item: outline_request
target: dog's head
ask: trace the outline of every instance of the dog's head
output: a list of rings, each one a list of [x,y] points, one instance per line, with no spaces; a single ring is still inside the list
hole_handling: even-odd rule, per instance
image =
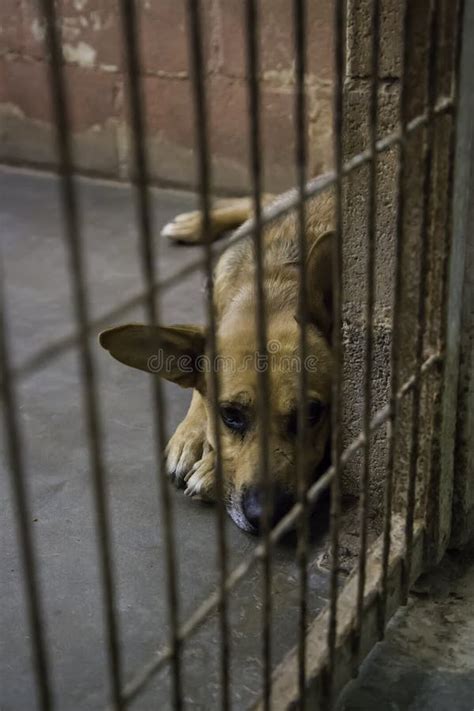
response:
[[[306,327],[307,357],[303,363],[300,357],[300,327],[292,307],[279,309],[269,308],[267,320],[267,356],[265,360],[259,354],[255,313],[255,304],[233,310],[232,315],[221,322],[217,335],[217,359],[211,363],[208,339],[204,328],[185,325],[155,328],[139,325],[128,325],[108,330],[101,335],[101,344],[118,360],[130,366],[156,374],[185,388],[195,388],[201,393],[208,412],[208,442],[215,447],[212,411],[213,368],[218,371],[221,445],[227,509],[235,523],[245,530],[254,532],[259,529],[263,513],[264,501],[261,470],[262,410],[259,406],[260,370],[267,370],[268,401],[265,405],[267,428],[266,447],[272,494],[273,524],[289,511],[295,500],[297,489],[297,471],[298,409],[301,369],[305,369],[307,386],[306,441],[304,452],[306,481],[311,482],[317,468],[324,456],[329,435],[330,419],[329,412],[332,376],[332,355],[330,342],[331,316],[331,237],[327,235],[319,241],[310,254],[308,277],[308,319]]]

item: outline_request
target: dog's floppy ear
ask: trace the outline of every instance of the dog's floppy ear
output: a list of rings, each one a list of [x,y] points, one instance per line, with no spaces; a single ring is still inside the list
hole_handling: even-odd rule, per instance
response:
[[[99,343],[117,360],[127,365],[147,372],[156,374],[183,387],[194,387],[198,389],[204,384],[204,370],[199,368],[198,358],[204,355],[205,347],[205,332],[203,327],[189,325],[161,326],[154,327],[145,325],[129,324],[104,330],[99,337]]]
[[[334,232],[330,231],[319,237],[312,247],[308,255],[307,265],[308,303],[309,317],[312,323],[330,340],[333,320],[332,291],[332,263],[335,238]]]

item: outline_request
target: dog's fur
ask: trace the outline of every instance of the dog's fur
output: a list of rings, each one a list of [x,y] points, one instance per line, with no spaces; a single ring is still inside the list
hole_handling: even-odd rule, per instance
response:
[[[258,375],[256,363],[257,346],[255,253],[252,238],[247,237],[228,247],[219,260],[214,273],[214,302],[217,330],[217,347],[222,367],[219,371],[221,413],[225,419],[221,426],[222,458],[227,508],[234,521],[245,530],[256,530],[261,509],[258,495],[261,475],[259,471],[259,424],[257,410]],[[147,326],[127,325],[105,331],[100,336],[101,345],[123,363],[161,376],[194,391],[188,413],[169,442],[166,454],[169,474],[189,495],[212,498],[214,489],[215,443],[210,407],[210,373],[199,367],[199,357],[207,352],[205,329],[199,326],[159,327],[155,330]],[[277,490],[290,502],[296,491],[296,419],[299,377],[298,368],[288,366],[297,362],[300,326],[296,319],[299,281],[298,258],[298,218],[295,210],[264,227],[263,233],[266,313],[269,358],[270,418],[268,446],[271,476]],[[331,265],[333,217],[333,196],[329,192],[307,202],[306,213],[308,304],[307,341],[312,367],[307,368],[308,400],[312,405],[306,460],[308,481],[323,458],[329,434],[329,410],[332,374],[331,331]],[[213,237],[251,218],[251,200],[241,199],[218,204],[211,214]],[[198,212],[178,216],[162,233],[174,240],[191,243],[199,242],[201,222]],[[166,357],[157,359],[158,348]]]

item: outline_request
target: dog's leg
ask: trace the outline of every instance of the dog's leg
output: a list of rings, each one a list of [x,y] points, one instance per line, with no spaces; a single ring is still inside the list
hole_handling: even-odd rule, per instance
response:
[[[194,389],[192,400],[187,415],[177,428],[170,440],[165,452],[169,476],[177,486],[183,486],[191,475],[195,473],[196,467],[206,460],[207,464],[206,473],[209,480],[209,468],[210,460],[209,455],[211,451],[207,441],[206,433],[207,429],[207,416],[202,397],[198,391]],[[196,477],[192,481],[197,484]]]
[[[249,218],[251,209],[251,202],[248,198],[218,201],[210,211],[211,233],[212,239],[216,239],[221,234],[226,231],[237,227]],[[161,235],[168,237],[174,241],[186,243],[197,244],[202,243],[202,215],[199,210],[178,215],[162,229]]]
[[[234,198],[236,199],[221,200],[217,201],[210,211],[211,237],[213,241],[226,231],[237,228],[253,215],[253,202],[251,198]],[[191,244],[198,244],[202,242],[202,215],[199,210],[177,215],[173,221],[165,225],[161,232],[161,236],[166,236],[174,241]],[[263,202],[266,203],[273,198],[269,195],[263,195]]]

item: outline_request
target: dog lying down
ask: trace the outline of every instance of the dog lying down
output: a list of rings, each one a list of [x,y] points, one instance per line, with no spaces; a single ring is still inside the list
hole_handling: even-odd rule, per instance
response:
[[[258,389],[255,262],[252,237],[246,237],[229,246],[215,267],[214,296],[219,361],[227,366],[219,368],[222,459],[226,507],[233,521],[243,530],[254,533],[259,531],[264,506],[259,467],[259,426],[257,399]],[[100,343],[116,359],[129,366],[154,373],[185,388],[193,388],[192,400],[187,414],[168,443],[166,457],[170,478],[189,495],[209,499],[214,497],[215,469],[215,444],[211,413],[209,367],[203,367],[207,350],[205,327],[185,325],[151,327],[132,324],[108,329],[100,334]],[[293,210],[267,225],[263,231],[270,399],[269,446],[269,470],[273,486],[273,525],[287,513],[294,503],[297,489],[296,473],[297,405],[299,382],[299,325],[296,319],[299,281],[298,260],[298,216]],[[329,408],[331,391],[332,357],[330,338],[332,306],[331,285],[334,206],[332,194],[327,193],[308,200],[306,209],[307,233],[308,313],[307,331],[308,357],[306,361],[308,392],[308,442],[306,450],[307,481],[312,482],[324,458],[330,430]],[[252,219],[252,204],[250,199],[236,199],[216,204],[211,213],[212,233],[215,237]],[[201,218],[198,211],[179,215],[163,229],[162,234],[177,242],[198,243],[201,236]]]

